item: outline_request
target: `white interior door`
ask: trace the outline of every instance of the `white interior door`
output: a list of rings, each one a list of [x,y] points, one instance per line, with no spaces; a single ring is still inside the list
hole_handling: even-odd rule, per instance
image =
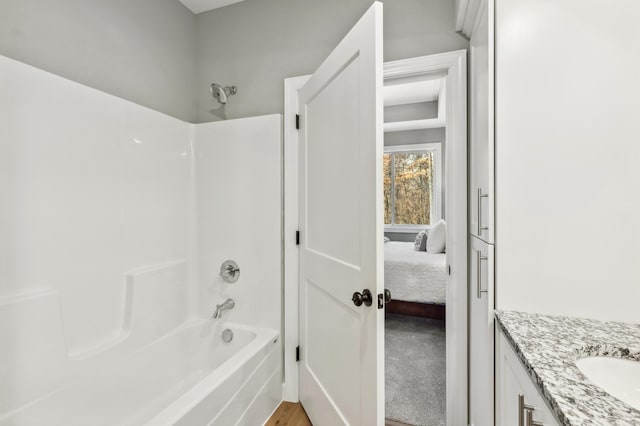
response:
[[[384,420],[384,308],[378,304],[378,295],[383,293],[383,216],[382,191],[383,109],[382,4],[376,1],[317,70],[299,93],[300,128],[299,132],[300,152],[300,301],[300,400],[314,425],[382,425]],[[356,305],[352,300],[354,293],[365,294],[365,288],[371,292],[371,304]]]

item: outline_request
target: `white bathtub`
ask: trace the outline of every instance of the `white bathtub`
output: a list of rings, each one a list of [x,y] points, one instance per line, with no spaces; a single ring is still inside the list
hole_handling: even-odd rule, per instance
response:
[[[263,423],[280,402],[282,393],[281,346],[278,332],[274,330],[250,328],[221,321],[192,321],[130,354],[107,357],[110,362],[95,363],[90,360],[72,361],[71,376],[63,386],[12,411],[0,416],[0,424],[13,426],[58,425],[72,426],[127,425],[233,425],[238,424],[255,426]],[[233,330],[234,339],[228,343],[222,342],[221,333],[226,328]]]

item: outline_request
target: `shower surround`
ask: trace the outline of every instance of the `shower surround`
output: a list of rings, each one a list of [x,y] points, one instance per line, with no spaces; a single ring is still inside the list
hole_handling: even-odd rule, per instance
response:
[[[281,399],[280,301],[281,116],[275,115],[200,125],[193,125],[4,57],[0,59],[0,216],[0,424],[101,424],[174,424],[183,417],[197,419],[202,424],[263,422]],[[236,284],[224,284],[217,274],[220,264],[229,257],[239,262],[243,275]],[[236,307],[217,320],[210,319],[214,307],[229,296],[236,300]],[[197,411],[213,394],[219,411]],[[222,342],[220,334],[226,327],[235,332],[234,341]],[[223,385],[232,376],[235,387]]]

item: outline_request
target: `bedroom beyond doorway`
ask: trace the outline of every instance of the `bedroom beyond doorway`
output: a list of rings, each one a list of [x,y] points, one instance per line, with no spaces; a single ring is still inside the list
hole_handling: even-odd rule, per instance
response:
[[[383,169],[384,221],[384,286],[392,293],[392,300],[386,305],[385,330],[385,411],[388,420],[404,424],[422,426],[440,426],[446,424],[446,338],[445,315],[447,279],[445,200],[446,182],[444,170],[444,161],[446,153],[446,78],[438,74],[397,79],[386,82],[384,93],[384,146]]]

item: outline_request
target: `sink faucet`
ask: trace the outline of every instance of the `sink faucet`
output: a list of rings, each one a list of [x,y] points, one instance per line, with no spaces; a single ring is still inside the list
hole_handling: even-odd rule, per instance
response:
[[[234,300],[230,298],[229,298],[226,300],[221,304],[216,305],[216,308],[213,314],[212,318],[216,319],[221,318],[223,310],[229,310],[233,308],[234,308],[235,304]]]

